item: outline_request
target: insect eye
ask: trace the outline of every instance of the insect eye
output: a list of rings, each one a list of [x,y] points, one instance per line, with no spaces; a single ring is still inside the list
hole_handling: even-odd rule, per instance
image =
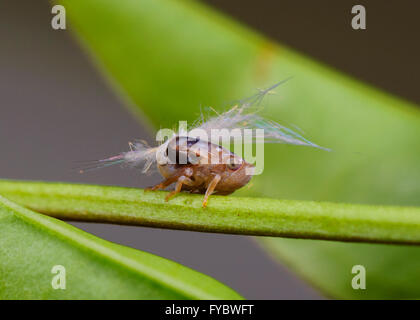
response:
[[[201,140],[199,138],[189,137],[187,139],[187,146],[190,147],[194,145],[195,144]]]
[[[236,170],[240,168],[241,167],[241,163],[235,163],[231,162],[233,163],[228,163],[227,166],[230,170]]]

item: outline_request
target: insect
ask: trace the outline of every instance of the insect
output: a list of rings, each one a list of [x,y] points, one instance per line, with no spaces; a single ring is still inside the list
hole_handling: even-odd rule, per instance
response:
[[[175,188],[166,197],[166,202],[181,191],[204,194],[202,206],[206,207],[211,194],[228,195],[247,184],[252,178],[254,165],[249,163],[227,148],[199,135],[192,133],[198,129],[205,133],[207,137],[211,137],[212,130],[219,129],[238,130],[242,132],[246,129],[264,129],[263,137],[255,139],[254,143],[282,143],[307,146],[313,147],[329,151],[329,149],[320,146],[311,142],[295,131],[276,122],[260,117],[257,112],[253,112],[252,108],[259,105],[263,98],[288,78],[243,100],[227,111],[209,118],[199,120],[190,130],[176,132],[163,143],[155,147],[149,147],[145,141],[138,141],[130,144],[130,150],[106,159],[95,161],[88,166],[86,170],[106,167],[117,164],[125,164],[135,167],[143,164],[142,173],[149,173],[155,166],[164,179],[161,183],[145,190],[155,190],[164,189],[175,183]]]

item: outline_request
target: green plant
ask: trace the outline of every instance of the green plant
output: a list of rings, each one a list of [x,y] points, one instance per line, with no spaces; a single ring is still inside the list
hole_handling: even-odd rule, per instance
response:
[[[234,197],[212,199],[203,215],[196,217],[202,210],[196,197],[181,195],[158,212],[155,205],[162,202],[162,194],[142,195],[142,191],[129,190],[122,196],[119,188],[55,185],[4,181],[0,182],[0,194],[35,210],[59,217],[118,223],[136,223],[172,227],[251,234],[399,243],[418,243],[418,208],[377,207],[373,205],[419,206],[420,180],[418,138],[420,134],[420,118],[418,109],[408,103],[366,86],[264,38],[196,2],[173,0],[160,1],[66,0],[60,2],[66,7],[73,28],[104,71],[112,77],[115,88],[133,103],[128,103],[136,115],[146,115],[155,126],[171,126],[180,119],[191,121],[198,117],[197,108],[203,102],[216,108],[224,102],[247,96],[251,88],[262,87],[292,75],[295,79],[278,90],[279,97],[270,97],[270,105],[265,111],[274,121],[285,119],[305,128],[317,142],[336,150],[332,153],[289,146],[267,146],[265,152],[265,174],[255,177],[253,189],[239,191],[238,195],[293,199],[287,202],[267,199],[246,199],[246,205],[260,207],[261,220]],[[420,294],[418,269],[420,251],[419,247],[376,244],[363,244],[293,239],[264,238],[261,242],[269,252],[283,260],[329,296],[344,298],[418,298]],[[368,270],[369,290],[351,290],[351,265],[364,264]],[[215,297],[237,297],[235,293],[209,280]],[[3,229],[13,225],[16,213],[3,209]],[[0,260],[0,267],[8,269],[20,257],[16,254]],[[371,204],[369,207],[341,204],[314,204],[302,200]],[[56,225],[51,225],[52,231],[36,230],[38,235],[51,234]],[[178,216],[172,212],[181,207],[186,211]],[[132,206],[133,201],[142,205],[141,210]],[[11,288],[0,287],[5,295]],[[217,220],[209,219],[210,215],[217,215]]]
[[[143,252],[111,243],[93,236],[61,221],[25,209],[0,196],[0,245],[2,249],[0,253],[0,274],[8,280],[0,282],[0,296],[4,299],[237,299],[241,297],[232,290],[212,279],[199,273],[168,260]],[[71,276],[65,278],[72,290],[54,290],[51,285],[51,269],[59,261]],[[35,263],[41,255],[43,263]]]
[[[349,241],[413,244],[420,244],[420,208],[358,205],[270,199],[266,198],[246,198],[213,196],[209,208],[201,208],[202,195],[179,194],[167,204],[164,199],[166,192],[146,192],[141,189],[137,189],[117,187],[51,183],[27,182],[0,180],[0,193],[10,199],[35,211],[57,218],[65,220],[91,221],[187,230],[248,235],[272,236]]]

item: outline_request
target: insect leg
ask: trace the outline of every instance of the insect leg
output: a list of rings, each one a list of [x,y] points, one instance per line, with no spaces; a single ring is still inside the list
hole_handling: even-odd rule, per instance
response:
[[[187,177],[186,176],[182,176],[178,178],[174,191],[172,191],[166,196],[165,201],[167,201],[181,191],[182,187],[183,184],[190,185],[194,184],[193,183],[193,181]]]
[[[208,200],[211,194],[212,194],[221,178],[220,175],[216,175],[210,183],[207,188],[203,201],[202,206],[205,207],[207,206]]]
[[[164,189],[170,185],[178,180],[178,177],[171,177],[156,185],[152,187],[146,188],[145,191],[155,191],[160,189]]]

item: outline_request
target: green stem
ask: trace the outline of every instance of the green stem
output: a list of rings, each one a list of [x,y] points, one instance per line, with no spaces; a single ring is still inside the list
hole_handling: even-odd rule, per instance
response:
[[[202,195],[180,194],[168,202],[164,202],[165,192],[146,192],[141,189],[101,186],[37,182],[25,182],[0,180],[0,194],[18,203],[36,211],[64,220],[100,222],[197,231],[250,235],[288,237],[348,241],[388,243],[420,244],[420,207],[402,207],[380,206],[301,201],[281,200],[262,198],[248,198],[212,196],[207,208],[201,208]]]

